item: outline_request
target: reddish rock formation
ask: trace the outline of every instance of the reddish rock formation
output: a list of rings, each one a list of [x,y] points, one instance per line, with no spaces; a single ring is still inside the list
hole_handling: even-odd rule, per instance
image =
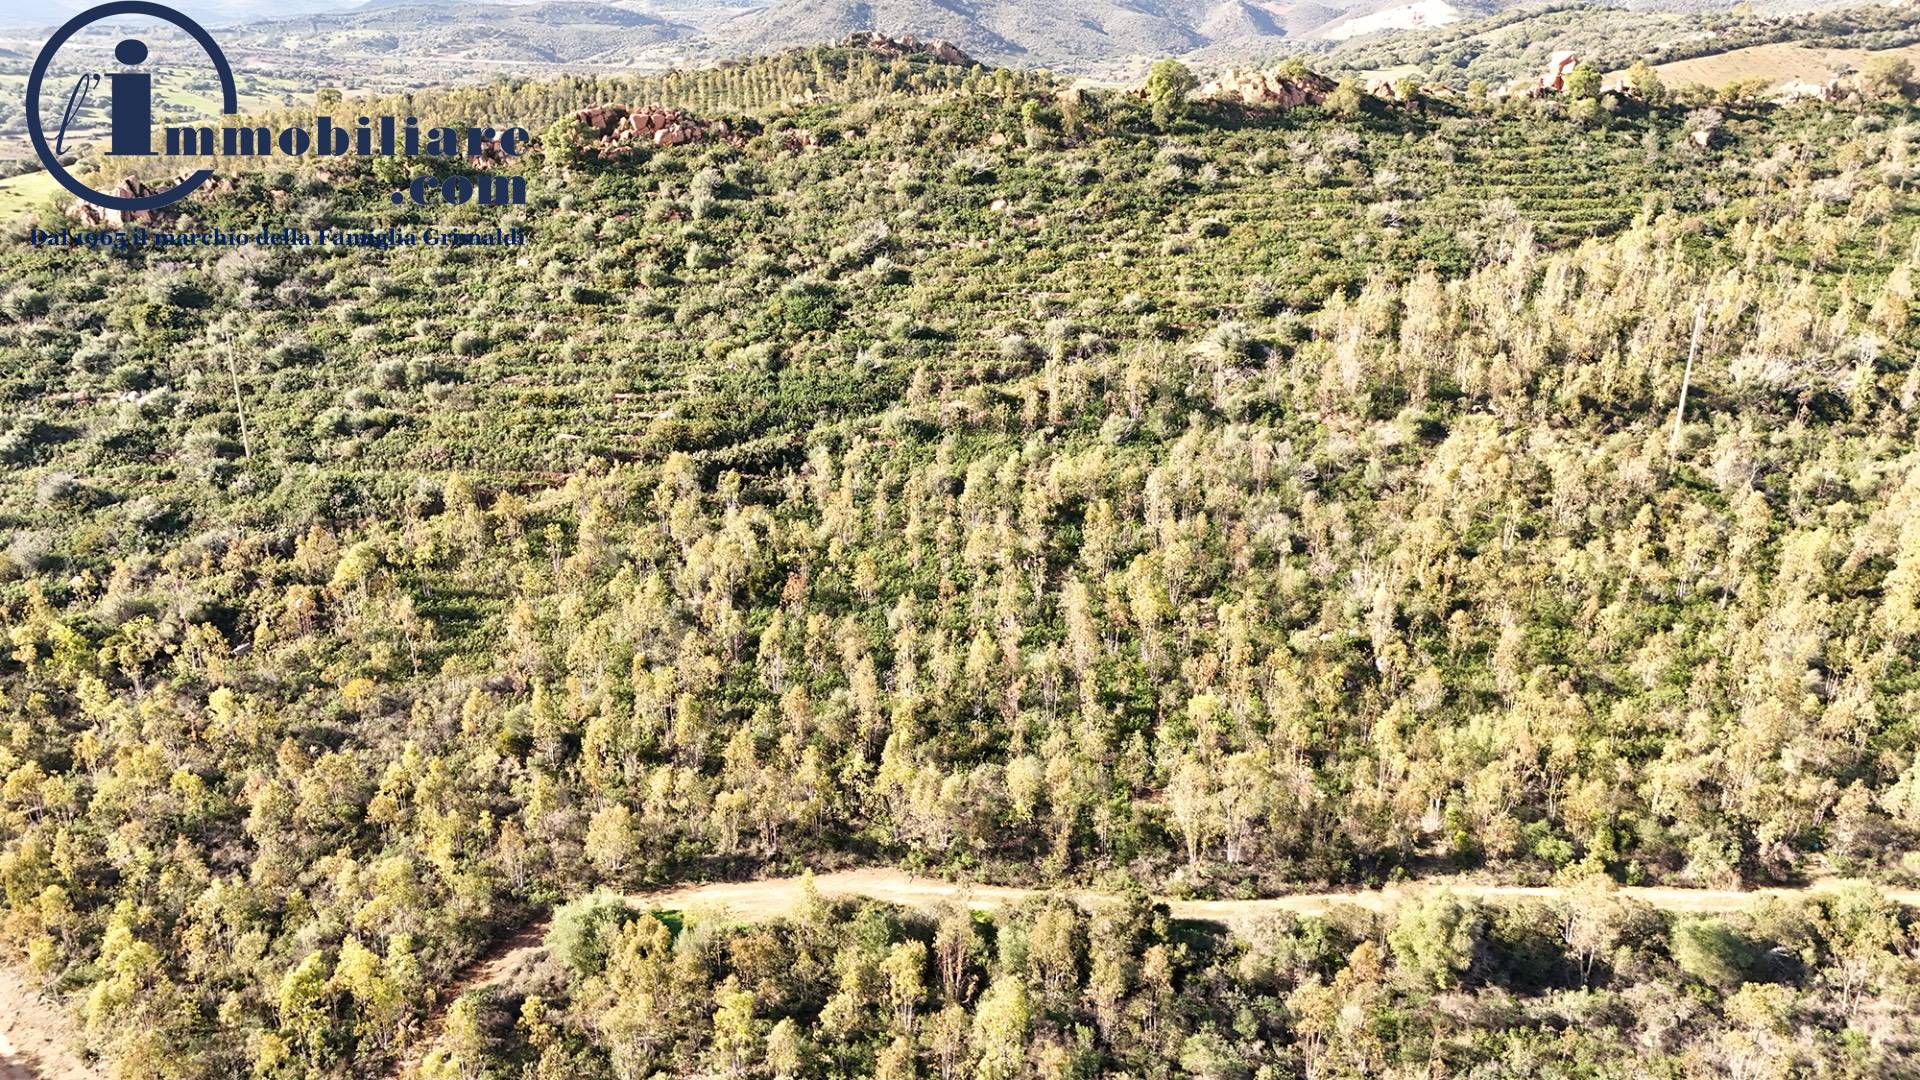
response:
[[[511,160],[502,148],[498,139],[485,139],[481,144],[479,154],[468,155],[467,160],[471,167],[484,171],[508,165]]]
[[[151,222],[156,218],[158,211],[125,211],[97,206],[89,202],[79,201],[74,204],[73,213],[84,224],[90,226],[113,225]],[[120,181],[108,194],[118,198],[144,198],[162,189],[149,186],[137,177],[128,177]]]
[[[629,111],[625,105],[610,104],[593,106],[578,111],[575,115],[588,129],[590,136],[597,138],[604,138],[612,135],[618,124],[625,119]]]
[[[68,211],[83,225],[92,226],[135,224],[161,224],[177,218],[184,210],[183,204],[178,202],[158,210],[146,211],[126,211],[100,207],[86,201],[76,201]],[[190,171],[151,185],[137,177],[125,177],[108,194],[121,198],[144,198],[176,187],[190,176]],[[234,191],[233,180],[213,177],[196,189],[195,195],[203,197]]]
[[[1278,69],[1263,71],[1252,71],[1235,69],[1200,87],[1199,96],[1239,102],[1251,107],[1284,109],[1320,104],[1337,85],[1332,79],[1312,72],[1289,72]]]
[[[937,62],[959,66],[973,66],[975,62],[969,55],[951,42],[943,39],[929,39],[923,42],[910,35],[896,39],[875,31],[860,31],[850,35],[839,43],[839,47],[863,50],[884,58],[893,59],[920,54],[930,55]]]
[[[586,126],[593,141],[586,149],[587,156],[615,160],[631,156],[643,146],[677,146],[713,140],[739,141],[730,126],[723,120],[704,121],[678,109],[660,105],[631,106],[609,104],[580,109],[574,116]]]

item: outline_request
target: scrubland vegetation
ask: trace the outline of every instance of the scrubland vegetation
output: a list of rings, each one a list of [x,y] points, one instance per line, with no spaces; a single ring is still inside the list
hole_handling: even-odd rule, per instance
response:
[[[1142,897],[1081,909],[1063,900],[1035,901],[991,918],[950,907],[929,912],[816,900],[792,918],[753,927],[636,912],[592,896],[563,908],[548,939],[550,955],[515,983],[460,998],[422,1076],[841,1075],[887,1077],[1141,1076],[1240,1077],[1430,1075],[1439,1071],[1517,1076],[1778,1075],[1800,1067],[1871,1076],[1896,1060],[1872,1046],[1911,1035],[1884,992],[1864,987],[1887,976],[1900,922],[1891,906],[1864,888],[1727,919],[1664,915],[1611,893],[1596,879],[1562,903],[1485,907],[1441,891],[1415,898],[1386,919],[1352,908],[1321,918],[1266,917],[1225,934],[1209,926],[1174,923]]]
[[[1171,922],[1145,899],[1083,912],[1062,899],[987,918],[820,904],[768,926],[644,914],[592,899],[562,910],[546,965],[454,1004],[422,1071],[433,1077],[856,1076],[1895,1075],[1913,1068],[1917,948],[1911,914],[1863,887],[1721,919],[1661,915],[1609,894],[1607,881],[1727,887],[1844,874],[1901,884],[1919,874],[1920,457],[1916,456],[1914,109],[1903,99],[1758,112],[1653,106],[1630,96],[1372,101],[1353,89],[1284,115],[1053,88],[1040,76],[882,64],[820,51],[682,81],[679,102],[728,115],[740,136],[597,163],[566,116],[617,89],[588,81],[512,84],[418,100],[422,118],[519,122],[546,133],[525,209],[430,211],[390,203],[392,176],[257,172],[190,213],[212,225],[525,225],[536,242],[517,251],[0,252],[1,522],[0,939],[83,1017],[89,1046],[126,1076],[370,1076],[409,1056],[435,995],[492,939],[587,891],[850,862],[1123,892],[1232,896],[1462,872],[1574,887],[1553,903],[1483,907],[1438,892],[1400,910],[1217,928]],[[1674,415],[1698,324],[1685,416]]]

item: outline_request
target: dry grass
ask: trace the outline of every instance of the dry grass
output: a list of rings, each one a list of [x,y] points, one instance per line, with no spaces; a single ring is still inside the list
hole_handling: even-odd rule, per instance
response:
[[[62,190],[52,176],[43,171],[38,171],[0,180],[0,224],[9,221],[26,213],[60,194]]]
[[[1822,48],[1790,43],[1774,43],[1733,50],[1723,53],[1659,65],[1655,69],[1668,86],[1699,84],[1716,88],[1741,79],[1764,79],[1770,87],[1792,82],[1823,83],[1846,72],[1858,70],[1871,57],[1886,54],[1900,55],[1920,65],[1920,45],[1884,50]],[[1605,76],[1608,87],[1620,85],[1625,81],[1625,71],[1616,71]]]

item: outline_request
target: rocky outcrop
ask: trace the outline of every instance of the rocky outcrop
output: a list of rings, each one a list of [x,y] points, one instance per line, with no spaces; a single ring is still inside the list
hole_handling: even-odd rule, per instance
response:
[[[818,147],[819,141],[814,132],[808,129],[788,129],[779,134],[777,143],[781,152],[791,154],[799,154]]]
[[[1334,80],[1310,71],[1266,70],[1236,70],[1229,71],[1215,80],[1204,84],[1199,91],[1200,96],[1228,101],[1235,101],[1251,107],[1281,109],[1320,104],[1337,85]]]
[[[1785,104],[1805,100],[1819,100],[1829,102],[1843,102],[1854,96],[1852,89],[1839,76],[1819,82],[1792,79],[1773,88],[1771,101],[1777,104]]]
[[[596,138],[603,138],[611,136],[618,124],[626,118],[629,112],[625,105],[596,105],[579,110],[574,117],[586,126],[591,137]]]
[[[859,31],[838,42],[839,47],[866,51],[883,58],[892,59],[921,55],[928,55],[936,62],[958,66],[973,66],[976,61],[952,42],[937,38],[920,41],[911,35],[896,39],[875,31]]]
[[[587,156],[608,161],[632,156],[641,148],[678,146],[708,141],[739,141],[730,125],[724,120],[704,121],[682,110],[662,105],[629,106],[607,103],[580,110],[574,115],[585,126],[592,141],[586,149]]]
[[[154,222],[163,211],[125,211],[97,206],[89,202],[79,201],[74,204],[74,214],[82,223],[91,226]],[[108,194],[118,198],[145,198],[165,188],[149,185],[137,177],[128,177],[121,180]]]
[[[513,160],[503,149],[498,138],[484,140],[480,145],[478,154],[467,155],[468,166],[479,170],[487,171],[508,166]]]
[[[89,202],[75,201],[69,212],[82,224],[94,227],[131,224],[161,224],[177,218],[184,210],[180,202],[153,211],[125,211],[97,206]],[[151,184],[137,177],[123,178],[108,194],[118,198],[144,198],[176,187],[193,174],[188,172]],[[231,192],[234,188],[233,180],[213,177],[196,189],[195,195],[208,196]]]

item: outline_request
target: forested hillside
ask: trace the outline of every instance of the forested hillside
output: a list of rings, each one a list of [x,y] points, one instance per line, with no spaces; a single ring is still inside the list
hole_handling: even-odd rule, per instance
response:
[[[391,176],[258,171],[189,213],[201,225],[528,227],[527,249],[0,251],[0,625],[0,896],[6,947],[83,1016],[90,1047],[127,1076],[363,1076],[406,1057],[438,992],[489,940],[586,891],[864,861],[1031,884],[1224,897],[1455,872],[1580,886],[1566,904],[1490,908],[1438,894],[1387,918],[1334,915],[1225,931],[1172,922],[1142,899],[1088,914],[1061,899],[991,918],[817,906],[763,928],[584,901],[555,921],[554,960],[515,989],[460,1000],[431,1076],[1626,1075],[1710,1075],[1796,1062],[1821,1075],[1894,1075],[1913,1068],[1916,943],[1909,914],[1863,888],[1732,918],[1672,918],[1611,897],[1604,882],[1734,886],[1843,874],[1910,882],[1920,828],[1920,457],[1916,453],[1914,108],[1903,99],[1727,114],[1595,93],[1596,78],[1549,99],[1369,98],[1347,83],[1320,105],[1274,114],[1184,100],[1165,69],[1153,97],[1060,90],[1037,75],[877,64],[826,50],[674,84],[737,134],[603,162],[570,112],[605,84],[506,84],[418,105],[543,130],[526,208],[419,209],[390,202]]]

